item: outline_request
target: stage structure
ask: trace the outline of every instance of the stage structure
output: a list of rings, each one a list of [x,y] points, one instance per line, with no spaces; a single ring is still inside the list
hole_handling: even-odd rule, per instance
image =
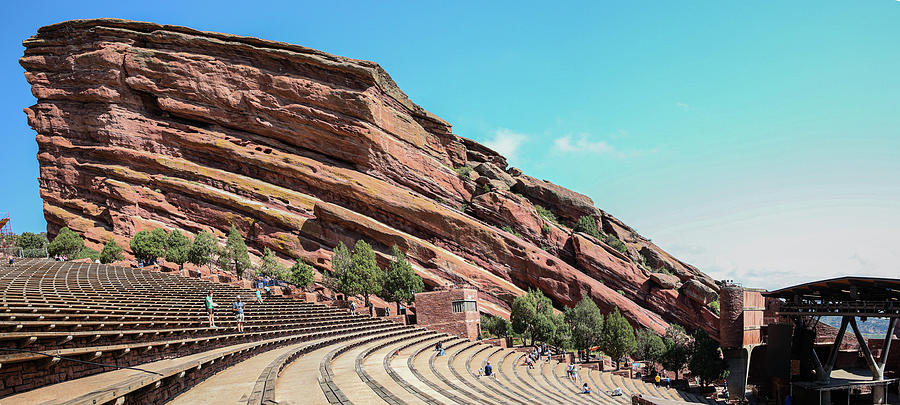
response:
[[[848,401],[854,390],[871,389],[874,404],[886,404],[888,386],[898,382],[898,378],[885,378],[885,368],[900,314],[900,279],[845,277],[808,283],[764,293],[766,297],[783,300],[776,314],[791,319],[796,326],[808,325],[818,322],[820,317],[831,316],[841,318],[841,326],[826,358],[822,359],[815,351],[814,336],[794,333],[794,350],[807,350],[815,376],[811,381],[791,381],[792,393],[806,395],[807,400],[817,400],[819,404],[831,404],[832,392],[846,390]],[[869,370],[836,370],[835,365],[848,325],[855,337]],[[880,356],[874,356],[857,324],[857,317],[864,321],[868,318],[888,318],[888,326]],[[774,344],[770,335],[769,344]]]

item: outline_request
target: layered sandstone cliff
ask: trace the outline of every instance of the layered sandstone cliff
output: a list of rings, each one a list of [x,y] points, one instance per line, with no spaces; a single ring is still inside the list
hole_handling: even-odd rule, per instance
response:
[[[507,167],[505,159],[487,147],[452,133],[451,125],[411,102],[377,63],[345,58],[296,45],[142,22],[102,19],[70,21],[44,27],[24,42],[27,51],[20,61],[38,103],[25,110],[39,145],[40,187],[50,234],[65,225],[83,234],[94,248],[112,236],[124,245],[136,231],[159,226],[195,233],[205,229],[222,237],[232,223],[244,233],[253,254],[267,246],[285,258],[302,257],[323,271],[329,267],[331,249],[339,242],[366,238],[385,258],[393,244],[406,251],[428,285],[471,284],[479,290],[486,311],[507,314],[511,299],[530,288],[539,288],[561,305],[572,305],[588,294],[604,309],[620,308],[632,322],[662,332],[670,321],[713,331],[718,319],[704,304],[716,297],[717,287],[708,276],[668,254],[612,216],[596,208],[590,198]],[[593,217],[602,231],[625,242],[628,252],[621,252],[588,235],[573,233],[570,227],[583,215]],[[537,215],[537,204],[555,213],[558,223]],[[667,269],[674,277],[652,271]]]

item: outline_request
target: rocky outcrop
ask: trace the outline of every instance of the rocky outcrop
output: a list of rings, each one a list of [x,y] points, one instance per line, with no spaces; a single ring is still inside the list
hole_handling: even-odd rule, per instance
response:
[[[457,284],[477,287],[484,311],[508,315],[510,300],[530,288],[541,289],[560,306],[573,305],[586,295],[608,310],[617,307],[634,323],[662,332],[671,321],[714,331],[715,319],[695,289],[674,289],[654,280],[649,269],[666,268],[682,282],[717,288],[707,276],[663,251],[612,216],[596,208],[590,198],[507,167],[506,159],[491,149],[453,133],[449,124],[410,101],[377,63],[345,58],[296,45],[142,22],[102,19],[71,21],[44,27],[24,42],[26,52],[20,60],[38,103],[25,110],[39,146],[40,188],[50,235],[66,225],[85,236],[88,245],[95,248],[111,237],[123,247],[136,231],[161,226],[194,234],[204,229],[222,238],[232,224],[243,232],[253,255],[268,247],[284,258],[302,258],[324,271],[329,268],[332,247],[364,238],[374,246],[384,264],[393,245],[403,249],[429,287]],[[573,233],[570,226],[585,214],[596,219],[605,233],[626,242],[624,254],[589,236]],[[555,214],[558,222],[538,215],[537,204]]]

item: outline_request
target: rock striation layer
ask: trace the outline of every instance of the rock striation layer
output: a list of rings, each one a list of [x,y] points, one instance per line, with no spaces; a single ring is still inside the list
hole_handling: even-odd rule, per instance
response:
[[[24,42],[26,50],[20,61],[37,103],[25,110],[39,146],[40,188],[50,235],[65,225],[84,235],[89,246],[98,247],[108,238],[117,238],[122,246],[138,231],[159,226],[191,233],[208,230],[222,238],[232,223],[242,231],[255,255],[267,246],[284,258],[303,258],[322,271],[329,268],[331,251],[340,240],[348,244],[361,237],[371,242],[385,262],[393,244],[402,248],[431,288],[452,284],[475,286],[484,302],[483,311],[507,315],[512,298],[531,288],[541,289],[559,305],[571,305],[588,295],[606,311],[618,306],[631,322],[661,332],[672,322],[713,332],[718,318],[706,306],[719,289],[709,277],[665,252],[619,220],[596,208],[589,197],[523,174],[493,150],[453,133],[449,124],[410,101],[377,63],[341,57],[296,45],[151,23],[109,19],[69,21],[44,27]],[[591,216],[605,235],[617,237],[628,248],[620,251],[591,236],[571,231],[581,216]]]

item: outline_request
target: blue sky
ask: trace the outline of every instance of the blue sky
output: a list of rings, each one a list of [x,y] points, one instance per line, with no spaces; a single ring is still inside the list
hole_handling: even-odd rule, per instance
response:
[[[37,182],[36,143],[21,109],[35,103],[17,60],[23,52],[21,42],[43,25],[74,18],[116,17],[167,23],[295,43],[346,56],[378,61],[414,101],[452,123],[455,133],[484,142],[509,155],[511,163],[527,172],[590,195],[599,207],[615,215],[669,251],[719,279],[733,279],[749,286],[773,288],[790,283],[848,274],[900,277],[900,80],[900,2],[891,0],[861,1],[721,2],[603,2],[579,3],[469,2],[279,2],[42,2],[39,10],[29,3],[5,2],[0,50],[0,123],[5,154],[0,160],[3,175],[0,211],[12,214],[15,232],[44,230]]]

